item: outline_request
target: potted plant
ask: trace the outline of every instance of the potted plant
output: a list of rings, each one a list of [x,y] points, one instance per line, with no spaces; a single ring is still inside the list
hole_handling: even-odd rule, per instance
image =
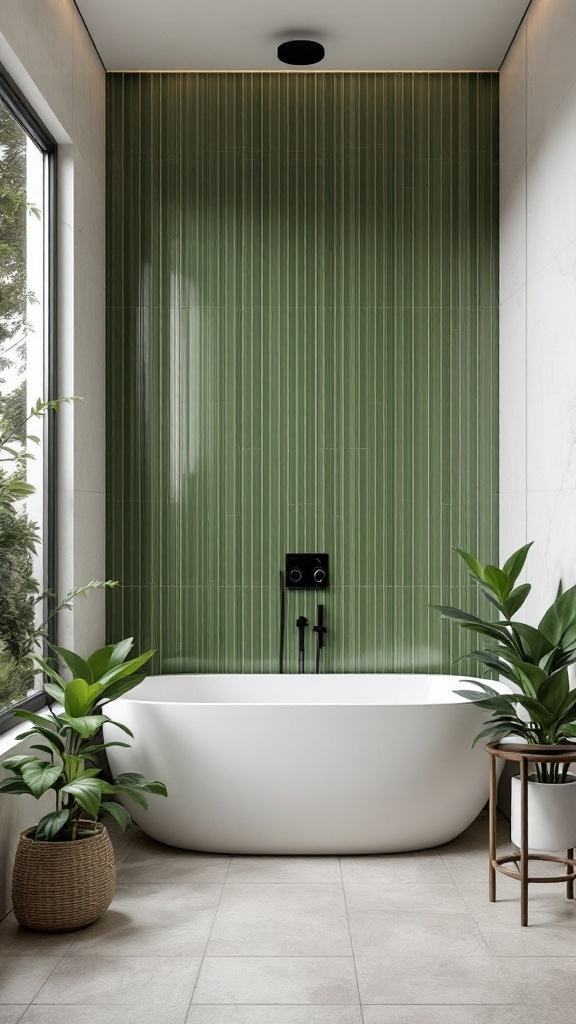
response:
[[[55,807],[21,835],[15,858],[12,895],[15,914],[20,924],[37,931],[66,931],[84,927],[98,918],[109,905],[114,894],[115,869],[112,845],[102,821],[110,816],[125,830],[131,819],[127,810],[116,798],[123,794],[147,809],[145,792],[166,796],[165,784],[134,773],[126,773],[109,783],[97,758],[110,746],[130,746],[120,741],[101,743],[98,735],[104,723],[112,721],[105,712],[108,705],[144,679],[140,671],[154,653],[149,652],[126,661],[133,645],[131,638],[95,651],[87,660],[61,647],[52,647],[74,676],[68,682],[48,660],[38,656],[35,660],[49,678],[44,683],[45,691],[61,706],[43,716],[18,708],[13,714],[30,722],[30,729],[17,739],[38,739],[26,754],[6,759],[0,764],[9,774],[0,784],[0,793],[30,795],[38,799],[50,790],[54,793]],[[128,727],[114,723],[131,737]]]
[[[501,568],[491,564],[483,565],[470,553],[456,548],[471,576],[498,615],[485,619],[452,607],[434,606],[444,618],[454,621],[462,628],[488,638],[491,642],[484,648],[466,655],[513,684],[509,694],[499,693],[487,683],[471,680],[477,688],[454,691],[492,713],[473,743],[485,737],[496,742],[512,735],[532,745],[554,746],[573,741],[576,736],[576,690],[570,688],[568,667],[576,662],[576,585],[560,594],[535,627],[515,618],[531,590],[530,584],[515,585],[525,563],[531,544],[527,544],[514,553]],[[528,823],[530,849],[570,849],[576,847],[576,777],[567,773],[568,766],[536,763],[534,775],[529,778]],[[512,779],[512,841],[520,847],[520,786],[518,777]]]

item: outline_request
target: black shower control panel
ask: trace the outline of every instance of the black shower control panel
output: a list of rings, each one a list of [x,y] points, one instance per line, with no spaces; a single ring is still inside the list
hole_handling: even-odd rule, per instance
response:
[[[328,553],[314,553],[294,554],[288,553],[286,557],[285,578],[287,589],[325,589],[329,586],[328,563]]]

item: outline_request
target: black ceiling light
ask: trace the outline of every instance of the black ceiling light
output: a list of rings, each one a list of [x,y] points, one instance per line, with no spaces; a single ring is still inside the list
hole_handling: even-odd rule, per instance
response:
[[[281,62],[295,66],[305,66],[315,64],[321,61],[325,55],[325,49],[320,43],[310,40],[290,40],[279,45],[277,53]]]

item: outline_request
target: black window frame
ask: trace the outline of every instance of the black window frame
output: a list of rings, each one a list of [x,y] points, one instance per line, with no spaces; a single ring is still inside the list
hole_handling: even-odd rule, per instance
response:
[[[50,400],[57,398],[57,164],[58,144],[2,64],[0,64],[0,99],[21,127],[43,153],[44,163],[44,210],[45,222],[44,245],[44,297],[48,307],[45,316],[44,349],[44,398]],[[55,595],[57,591],[57,427],[55,411],[49,409],[46,413],[43,449],[43,588]],[[40,690],[32,695],[0,712],[0,734],[25,723],[14,714],[14,710],[23,708],[30,711],[37,711],[48,703],[45,692]],[[49,622],[48,637],[51,642],[56,642],[56,621],[52,617]],[[46,613],[49,617],[56,605],[56,596],[49,596],[46,605]]]

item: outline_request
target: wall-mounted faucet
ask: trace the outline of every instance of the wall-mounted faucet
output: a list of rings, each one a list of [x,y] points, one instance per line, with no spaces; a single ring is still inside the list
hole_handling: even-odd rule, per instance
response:
[[[320,603],[317,607],[317,622],[313,629],[317,639],[316,660],[316,674],[320,674],[320,667],[321,651],[324,646],[324,637],[327,632],[327,630],[324,624],[324,605]]]
[[[301,615],[297,620],[296,625],[299,632],[298,666],[298,674],[304,674],[305,634],[305,630],[309,623],[307,618]]]

